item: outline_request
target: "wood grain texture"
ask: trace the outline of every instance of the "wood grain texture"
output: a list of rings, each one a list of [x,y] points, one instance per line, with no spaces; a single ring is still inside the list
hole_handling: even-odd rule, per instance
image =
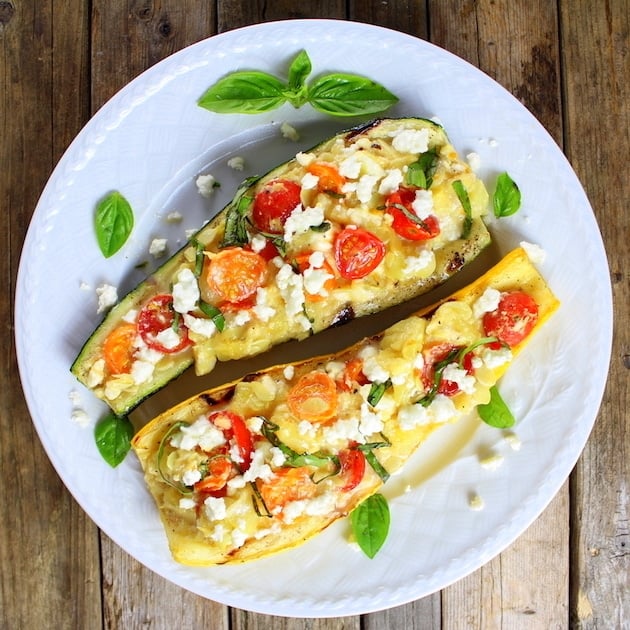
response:
[[[626,167],[620,167],[630,148],[630,86],[630,5],[628,1],[601,3],[597,12],[587,0],[567,1],[561,3],[562,42],[564,73],[563,90],[566,104],[567,156],[583,183],[596,215],[608,254],[616,316],[609,378],[602,406],[591,437],[579,461],[572,479],[572,518],[571,557],[572,561],[571,614],[573,625],[580,628],[626,628],[630,622],[630,447],[630,288],[628,244],[630,240],[630,224],[627,207],[630,196],[630,182]]]

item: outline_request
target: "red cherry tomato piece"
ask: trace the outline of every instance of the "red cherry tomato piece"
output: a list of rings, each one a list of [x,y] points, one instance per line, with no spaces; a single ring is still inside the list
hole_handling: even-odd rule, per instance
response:
[[[366,466],[366,460],[363,452],[355,448],[351,448],[340,451],[338,455],[341,469],[341,475],[346,478],[346,483],[341,489],[344,491],[349,491],[355,488],[361,481],[364,475]]]
[[[277,179],[266,183],[262,189],[255,197],[252,210],[252,219],[254,226],[263,232],[275,234],[283,233],[283,227],[286,220],[292,212],[301,202],[301,188],[299,184],[291,180]]]
[[[431,346],[423,352],[424,360],[424,364],[422,374],[422,378],[425,389],[429,390],[434,386],[435,372],[435,365],[446,358],[457,346],[447,343],[442,343]],[[459,387],[456,383],[442,378],[439,383],[437,392],[447,396],[452,396],[459,392]]]
[[[337,236],[334,245],[334,252],[335,262],[341,276],[347,279],[359,279],[365,277],[377,267],[385,256],[385,245],[377,236],[361,228],[348,228],[343,229]]]
[[[538,305],[530,295],[520,291],[516,291],[503,294],[496,309],[483,315],[483,327],[486,336],[492,336],[511,347],[517,345],[529,335],[538,320]]]
[[[232,475],[232,464],[229,458],[225,455],[220,454],[211,457],[208,462],[208,471],[205,477],[194,484],[195,491],[206,494],[211,494],[223,489]]]
[[[397,234],[403,238],[416,241],[428,240],[437,236],[440,232],[440,228],[438,220],[434,215],[430,215],[423,219],[414,220],[407,215],[401,208],[405,208],[407,212],[415,218],[416,214],[412,206],[414,200],[416,195],[416,189],[411,188],[401,187],[399,190],[389,195],[386,201],[386,212],[392,216],[393,220],[392,227]]]
[[[158,338],[159,333],[173,327],[175,319],[175,312],[173,308],[173,296],[168,294],[161,294],[152,298],[140,311],[137,325],[138,331],[146,345],[153,349],[163,353],[170,354],[178,352],[193,344],[188,336],[188,330],[182,321],[176,326],[176,333],[180,342],[173,347],[166,347]]]
[[[251,456],[254,449],[253,438],[251,433],[247,427],[243,418],[239,415],[228,410],[214,412],[208,417],[209,421],[222,430],[227,439],[233,441],[237,448],[241,461],[236,462],[241,472],[245,472],[251,466]]]

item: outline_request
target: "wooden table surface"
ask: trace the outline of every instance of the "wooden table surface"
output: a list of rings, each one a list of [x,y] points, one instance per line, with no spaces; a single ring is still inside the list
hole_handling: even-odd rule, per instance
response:
[[[269,629],[560,628],[630,628],[630,548],[628,376],[630,365],[628,250],[630,83],[629,45],[630,3],[626,0],[301,0],[2,0],[0,6],[0,232],[3,238],[1,313],[7,335],[0,338],[0,414],[0,629],[34,628],[144,628]],[[182,590],[144,568],[108,539],[80,509],[54,472],[37,438],[21,392],[13,338],[13,300],[18,262],[26,229],[40,194],[57,161],[79,130],[107,99],[147,67],[187,45],[220,32],[263,21],[307,17],[348,19],[385,26],[428,40],[470,61],[508,89],[534,113],[563,149],[583,183],[598,220],[608,255],[615,303],[616,323],[609,379],[599,417],[585,449],[568,481],[537,521],[503,553],[475,573],[433,595],[393,610],[356,617],[321,619],[280,618],[231,609]]]

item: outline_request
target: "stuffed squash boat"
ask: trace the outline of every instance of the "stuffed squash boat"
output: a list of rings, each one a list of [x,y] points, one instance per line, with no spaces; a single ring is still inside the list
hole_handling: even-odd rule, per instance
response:
[[[302,338],[348,320],[384,309],[416,296],[441,283],[480,253],[491,240],[481,218],[488,208],[486,187],[458,156],[441,126],[424,119],[385,119],[341,133],[257,179],[247,180],[227,207],[196,234],[186,246],[115,306],[85,345],[71,368],[73,374],[116,412],[123,415],[194,362],[197,375],[210,372],[217,362],[256,355],[283,341]]]
[[[454,421],[490,400],[492,388],[516,355],[559,304],[522,249],[516,249],[482,277],[438,305],[400,321],[381,334],[363,340],[341,353],[276,367],[195,396],[154,419],[138,432],[131,443],[142,465],[148,488],[155,499],[175,561],[190,565],[208,565],[249,561],[293,547],[321,531],[377,491],[388,477],[402,467],[414,450],[439,426]]]

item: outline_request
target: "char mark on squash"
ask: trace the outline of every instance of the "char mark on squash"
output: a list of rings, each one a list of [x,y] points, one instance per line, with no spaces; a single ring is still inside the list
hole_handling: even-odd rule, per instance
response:
[[[462,268],[465,263],[465,259],[463,255],[458,252],[455,252],[452,258],[449,262],[447,268],[449,272],[455,272]]]
[[[351,321],[355,318],[355,313],[351,305],[347,305],[338,312],[337,313],[332,321],[331,327],[337,327],[347,323]]]
[[[199,397],[209,406],[214,406],[223,403],[227,402],[233,398],[235,388],[231,387],[224,391],[218,396],[212,396],[207,393],[202,393]]]
[[[352,140],[356,137],[360,135],[381,124],[382,119],[375,119],[363,125],[358,126],[351,130],[346,134],[345,141],[347,143]]]

